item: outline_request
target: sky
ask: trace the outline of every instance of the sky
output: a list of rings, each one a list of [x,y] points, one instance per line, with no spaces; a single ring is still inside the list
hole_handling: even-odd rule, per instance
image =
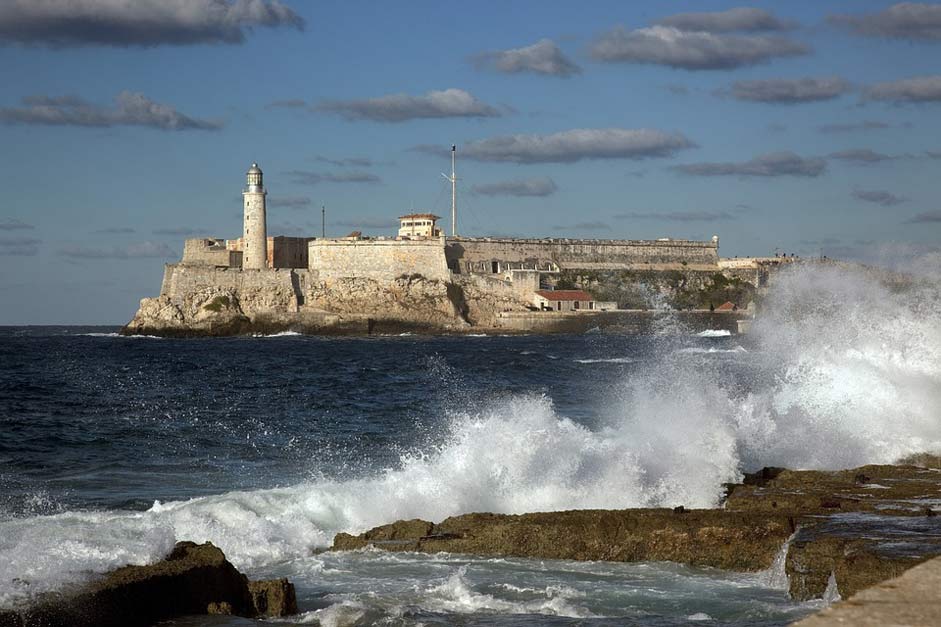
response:
[[[178,260],[186,237],[239,238],[245,170],[256,161],[266,173],[269,235],[320,235],[321,207],[326,209],[327,236],[395,234],[396,216],[416,210],[450,216],[449,149],[455,143],[458,157],[458,232],[463,235],[617,238],[720,238],[720,256],[819,255],[872,262],[885,251],[932,252],[941,247],[941,3],[839,2],[607,1],[384,2],[297,0],[5,0],[0,3],[0,164],[5,188],[0,205],[0,324],[122,324],[131,318],[141,298],[158,295],[164,264]]]

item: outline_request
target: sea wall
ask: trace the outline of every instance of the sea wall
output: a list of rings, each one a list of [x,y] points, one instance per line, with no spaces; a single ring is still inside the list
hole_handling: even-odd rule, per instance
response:
[[[626,269],[648,264],[689,264],[718,267],[718,242],[709,242],[685,240],[596,240],[560,239],[468,238],[449,238],[445,252],[449,269],[462,273],[495,273],[518,267],[534,267],[548,270],[553,264],[563,269]]]
[[[449,281],[450,275],[444,253],[445,248],[443,238],[423,240],[382,240],[326,239],[310,241],[308,250],[309,270],[318,280],[328,284],[339,279],[362,278],[380,281],[391,281],[403,275],[421,274],[427,279]]]

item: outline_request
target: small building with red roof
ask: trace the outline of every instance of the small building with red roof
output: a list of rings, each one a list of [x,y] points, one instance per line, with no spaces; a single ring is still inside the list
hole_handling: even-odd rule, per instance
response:
[[[587,311],[595,309],[595,301],[589,293],[581,290],[536,290],[534,294],[533,304],[540,310],[565,311]]]

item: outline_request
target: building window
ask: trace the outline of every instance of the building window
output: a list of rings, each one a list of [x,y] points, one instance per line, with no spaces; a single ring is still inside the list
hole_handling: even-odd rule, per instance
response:
[[[557,311],[561,311],[562,307],[562,303],[561,301],[557,301]]]
[[[573,304],[574,309],[578,310],[580,307],[580,302],[576,300]]]

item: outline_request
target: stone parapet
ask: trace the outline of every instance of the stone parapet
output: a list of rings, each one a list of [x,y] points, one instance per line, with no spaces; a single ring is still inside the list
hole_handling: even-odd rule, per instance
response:
[[[329,283],[338,279],[353,278],[363,278],[381,281],[391,281],[404,275],[421,274],[427,279],[449,281],[450,275],[445,258],[444,238],[435,238],[424,240],[368,240],[346,239],[323,239],[311,241],[308,245],[309,270],[317,275],[320,281]]]

